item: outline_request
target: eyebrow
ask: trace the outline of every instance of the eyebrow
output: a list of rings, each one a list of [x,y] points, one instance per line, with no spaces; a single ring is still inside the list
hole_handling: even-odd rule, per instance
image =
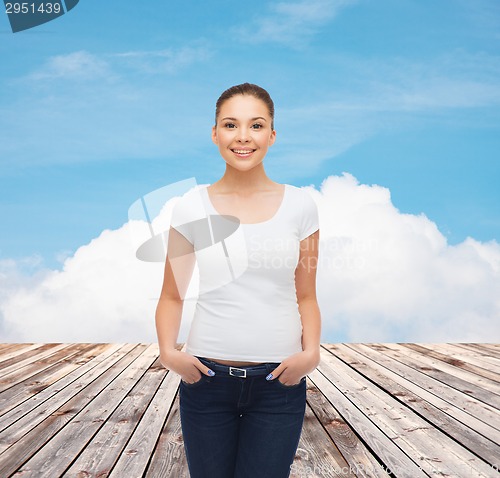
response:
[[[267,121],[266,118],[262,117],[254,117],[256,118],[251,118],[250,121],[261,120]],[[231,117],[224,117],[226,118],[222,118],[221,121],[228,120],[235,121],[239,121],[235,118]]]

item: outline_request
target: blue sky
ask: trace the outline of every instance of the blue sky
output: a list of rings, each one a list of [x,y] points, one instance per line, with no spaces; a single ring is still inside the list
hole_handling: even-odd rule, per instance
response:
[[[0,209],[4,230],[0,243],[0,257],[17,259],[38,253],[50,267],[107,228],[118,227],[127,220],[127,207],[139,196],[171,182],[194,176],[201,183],[212,183],[223,174],[223,164],[209,138],[215,100],[224,88],[247,80],[268,88],[276,102],[278,141],[267,159],[267,172],[274,180],[298,185],[319,184],[327,176],[349,171],[361,182],[389,187],[394,205],[403,212],[428,215],[453,245],[470,236],[483,241],[500,239],[499,181],[500,119],[500,5],[494,1],[351,1],[255,2],[244,8],[216,2],[197,2],[183,6],[161,1],[119,4],[82,0],[75,9],[57,20],[27,31],[11,34],[6,16],[1,20],[1,52]]]

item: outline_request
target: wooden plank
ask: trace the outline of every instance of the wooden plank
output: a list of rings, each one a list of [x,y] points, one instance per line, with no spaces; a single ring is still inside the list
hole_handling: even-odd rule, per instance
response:
[[[498,357],[500,358],[500,343],[466,343],[462,344],[459,344],[480,350],[485,352],[492,353]]]
[[[318,426],[318,421],[315,416],[310,407],[306,406],[304,421],[300,439],[295,458],[291,466],[291,471],[290,478],[296,478],[305,476],[316,477],[322,476],[356,477],[334,441],[333,443],[327,432],[320,426]]]
[[[425,478],[429,476],[421,469],[378,427],[372,422],[371,418],[361,411],[353,402],[349,393],[345,392],[343,377],[322,358],[320,365],[308,376],[329,402],[336,408],[343,419],[356,433],[364,443],[382,462],[386,471],[390,470],[397,471],[398,478]],[[373,470],[365,470],[368,476],[377,476],[377,467]]]
[[[165,389],[166,398],[165,417],[160,429],[156,428],[158,424],[154,419],[151,423],[155,428],[148,438],[149,442],[147,446],[143,451],[144,454],[150,453],[151,459],[143,476],[147,478],[170,477],[189,478],[189,474],[187,462],[184,450],[180,419],[178,387],[179,386],[180,376],[173,372],[169,372],[170,379],[169,390]],[[126,462],[121,464],[121,466],[115,470],[112,478],[119,478],[125,475],[120,475],[120,470],[131,468],[132,463],[129,457],[126,457]],[[157,443],[152,443],[153,436],[159,436]],[[158,400],[157,406],[161,406],[162,400]],[[158,422],[162,422],[159,418]]]
[[[46,344],[33,351],[28,354],[23,354],[23,357],[18,357],[10,359],[9,362],[0,368],[0,376],[3,380],[4,376],[30,365],[35,362],[40,361],[52,355],[56,352],[69,347],[72,344]]]
[[[169,371],[144,415],[136,428],[119,460],[109,475],[110,478],[117,478],[137,476],[179,476],[175,474],[161,474],[151,475],[147,469],[152,455],[150,469],[155,469],[160,465],[164,469],[178,471],[178,457],[182,455],[181,451],[182,443],[178,436],[172,434],[172,430],[164,425],[166,419],[166,426],[172,422],[172,408],[176,399],[181,376],[173,372]],[[160,459],[163,463],[155,463],[155,449],[158,445],[161,449]]]
[[[321,390],[308,379],[307,400],[311,411],[306,415],[305,424],[306,433],[302,433],[298,451],[300,461],[297,456],[294,463],[297,476],[303,477],[324,476],[337,476],[340,470],[347,470],[353,476],[371,478],[375,477],[380,478],[389,477],[388,473],[382,469],[376,459],[332,404],[326,400]],[[335,468],[331,459],[323,463],[316,458],[313,462],[308,457],[314,457],[319,451],[332,446],[341,453],[342,461],[336,459],[337,466]],[[323,433],[323,428],[334,444],[318,446],[317,433]]]
[[[57,357],[54,364],[42,370],[38,373],[16,384],[0,393],[0,415],[3,415],[15,408],[34,395],[47,388],[51,385],[59,380],[72,371],[80,367],[84,360],[91,357],[91,353],[96,347],[91,344],[78,344],[78,346],[65,348],[65,355]]]
[[[451,385],[433,377],[429,372],[432,372],[429,367],[417,366],[412,359],[408,358],[406,350],[405,352],[391,348],[393,344],[362,344],[381,352],[386,357],[390,357],[403,364],[408,366],[411,370],[418,372],[418,375],[407,370],[412,376],[414,380],[417,380],[421,387],[432,391],[443,398],[486,423],[498,423],[500,414],[498,409],[489,405],[456,388]]]
[[[492,359],[496,363],[498,362],[498,358],[491,355],[490,350],[485,344],[469,344],[469,345],[462,343],[447,343],[446,346],[454,349],[458,352],[470,356],[481,358],[483,360]],[[495,352],[496,348],[492,351]],[[474,347],[476,345],[479,347]]]
[[[328,345],[328,349],[333,349],[336,356],[367,378],[374,382],[392,396],[399,400],[414,411],[431,424],[443,431],[490,464],[494,464],[500,455],[500,445],[489,439],[442,410],[438,408],[439,400],[434,400],[434,396],[425,391],[414,386],[411,381],[398,375],[372,359],[350,347],[342,344]],[[431,402],[424,399],[430,396]],[[462,416],[467,415],[461,411]]]
[[[85,380],[90,380],[98,368],[94,368],[104,360],[108,359],[120,349],[124,347],[124,344],[96,344],[93,348],[79,357],[80,367],[66,375],[61,379],[51,385],[32,395],[33,390],[25,390],[26,394],[22,403],[0,417],[0,432],[16,422],[16,426],[10,429],[8,433],[13,434],[13,428],[19,429],[22,423],[21,417],[33,413],[26,419],[24,419],[25,425],[29,427],[34,427],[42,417],[47,416],[71,397],[68,394],[72,387],[64,390],[68,385],[73,384],[73,390],[75,395],[86,384]],[[117,361],[120,355],[116,354],[111,360]],[[88,362],[83,365],[81,364],[88,358]],[[2,435],[0,433],[0,443]],[[45,408],[42,406],[45,402]],[[90,369],[91,373],[87,374]],[[84,379],[80,379],[83,375]],[[0,452],[2,448],[0,444]]]
[[[93,395],[91,401],[86,397],[76,404],[80,409],[77,414],[72,414],[72,409],[67,409],[72,416],[68,421],[68,416],[64,417],[64,427],[62,431],[51,437],[40,450],[21,466],[20,472],[36,473],[45,476],[60,476],[71,464],[75,456],[78,456],[99,429],[135,385],[137,381],[151,365],[158,355],[154,346],[141,344],[129,354],[134,359],[119,371],[113,380],[105,385],[97,395]],[[78,436],[78,440],[73,439]]]
[[[153,365],[147,369],[145,373],[137,382],[134,387],[110,416],[64,475],[66,477],[97,477],[108,476],[124,449],[138,423],[142,420],[144,415],[166,374],[166,371],[157,359]]]
[[[16,372],[17,370],[27,366],[31,366],[39,360],[49,356],[69,346],[69,344],[43,344],[36,348],[33,348],[23,353],[6,360],[1,364],[0,373],[0,384],[11,383],[15,383],[19,381],[14,378],[9,381],[9,377],[15,377]]]
[[[1,358],[4,354],[17,349],[27,346],[33,345],[34,344],[18,343],[0,343],[0,360],[1,362]]]
[[[31,421],[26,422],[31,418],[38,419],[37,415],[28,414],[21,419],[22,427],[18,427],[16,422],[15,432],[12,433],[11,428],[7,429],[8,433],[1,432],[0,437],[0,444],[3,450],[0,456],[0,476],[8,476],[18,470],[22,464],[35,455],[41,447],[55,435],[82,409],[90,402],[143,351],[144,347],[133,344],[128,344],[120,349],[122,356],[115,359],[118,352],[112,355],[109,360],[105,360],[102,364],[89,372],[92,377],[92,382],[85,386],[76,384],[79,393],[73,393],[73,387],[67,387],[66,394],[62,393],[61,399],[65,400],[69,394],[70,399],[47,417],[42,412],[42,420],[34,427],[30,427]]]
[[[474,410],[473,414],[466,406],[476,407],[476,403],[469,404],[471,401],[464,402],[464,395],[438,382],[434,384],[435,380],[427,377],[420,372],[384,354],[382,350],[377,350],[365,344],[349,344],[348,347],[363,355],[382,366],[386,369],[385,373],[392,377],[395,380],[401,383],[412,392],[465,425],[469,428],[479,433],[495,443],[500,443],[500,431],[491,426],[487,421],[479,419],[476,415],[481,414],[479,409]]]
[[[22,381],[30,379],[39,373],[49,368],[62,359],[69,353],[73,353],[82,350],[82,344],[73,344],[71,345],[59,345],[53,348],[57,349],[54,353],[42,358],[39,360],[35,358],[29,363],[18,370],[15,370],[7,374],[0,378],[0,392],[3,392]]]
[[[322,347],[322,359],[325,363],[323,370],[337,381],[336,384],[365,415],[380,429],[392,439],[424,472],[430,476],[442,476],[441,470],[451,469],[451,466],[470,469],[474,476],[481,476],[481,472],[486,475],[492,470],[486,463],[433,426],[368,380],[358,374],[342,361]]]
[[[488,342],[484,343],[476,343],[476,345],[480,345],[482,347],[486,347],[496,351],[500,352],[500,343],[496,342]]]
[[[377,344],[386,346],[386,353],[398,354],[398,359],[407,363],[411,363],[412,367],[423,372],[429,377],[431,377],[481,402],[489,406],[493,409],[500,409],[500,395],[491,392],[481,387],[478,383],[485,383],[488,379],[482,379],[476,375],[463,370],[451,367],[439,361],[434,360],[412,350],[397,344]],[[488,384],[493,384],[498,385],[492,381],[488,381]]]
[[[319,367],[308,376],[308,403],[304,425],[291,478],[322,478],[326,476],[393,477],[491,477],[499,475],[492,465],[500,454],[499,410],[453,387],[473,387],[491,397],[498,396],[500,349],[497,344],[322,344],[322,360]],[[0,409],[2,414],[2,403],[10,409],[0,417],[0,476],[72,476],[80,478],[93,476],[189,478],[183,447],[177,395],[180,376],[166,371],[158,362],[157,346],[128,344],[119,352],[121,345],[104,344],[86,351],[77,348],[85,344],[6,344],[0,351],[0,374],[3,356],[10,373],[18,371],[21,380],[24,367],[37,372],[19,382],[14,381],[0,396]],[[62,346],[73,350],[73,354],[52,354],[50,348]],[[149,360],[139,360],[149,350]],[[51,365],[37,363],[52,360]],[[384,467],[395,471],[391,476]],[[3,401],[8,396],[16,402]]]
[[[29,350],[34,349],[43,345],[45,345],[41,343],[14,343],[10,344],[2,344],[0,347],[0,370],[2,367],[2,362],[3,362],[21,354]]]
[[[497,367],[479,357],[475,354],[469,354],[465,349],[458,349],[452,345],[448,344],[439,344],[439,349],[437,350],[434,344],[404,344],[415,348],[415,350],[427,349],[427,353],[432,356],[448,363],[465,369],[494,381],[500,382],[500,367]]]
[[[460,343],[455,345],[472,353],[474,353],[478,356],[494,365],[498,366],[500,362],[500,352],[497,348],[493,348],[487,344],[470,344]]]
[[[442,382],[449,376],[459,380],[470,390],[472,385],[475,389],[480,389],[474,394],[470,393],[480,400],[484,401],[491,404],[491,402],[500,404],[500,383],[487,377],[481,371],[471,365],[464,362],[452,359],[428,347],[423,347],[417,344],[400,344],[404,347],[410,349],[409,356],[415,359],[415,362],[421,364],[425,367],[432,367],[433,371],[437,369],[439,378]],[[491,373],[491,375],[500,378],[499,374]],[[485,400],[480,397],[487,398]],[[429,347],[436,347],[432,345]]]

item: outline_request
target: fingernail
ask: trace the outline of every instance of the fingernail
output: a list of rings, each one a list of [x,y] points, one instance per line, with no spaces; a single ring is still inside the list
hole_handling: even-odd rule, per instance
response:
[[[274,375],[270,374],[266,377],[266,380],[271,380],[273,376]]]
[[[208,373],[210,376],[214,376],[215,374],[215,372],[210,369],[209,368]]]

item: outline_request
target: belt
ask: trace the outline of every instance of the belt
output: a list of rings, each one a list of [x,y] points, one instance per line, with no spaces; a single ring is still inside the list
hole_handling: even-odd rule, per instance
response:
[[[197,358],[215,372],[241,378],[245,378],[255,376],[260,376],[269,374],[273,370],[280,364],[279,362],[275,363],[270,362],[257,365],[252,365],[237,367],[220,364],[202,357],[197,356]]]

